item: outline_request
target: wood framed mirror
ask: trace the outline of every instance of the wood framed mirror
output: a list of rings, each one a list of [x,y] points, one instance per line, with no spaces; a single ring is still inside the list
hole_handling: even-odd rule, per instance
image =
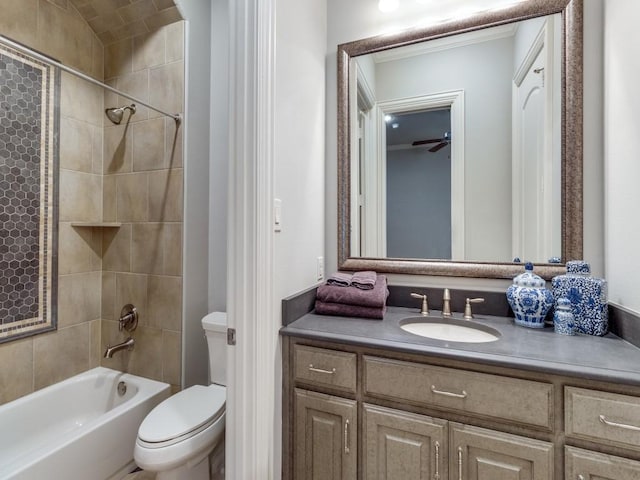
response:
[[[536,273],[547,279],[564,272],[565,261],[582,258],[583,232],[582,192],[583,72],[582,0],[535,0],[453,21],[391,35],[381,35],[337,46],[338,102],[338,267],[342,270],[374,270],[378,272],[487,278],[511,278],[524,270],[522,263],[512,260],[534,261]],[[445,158],[445,176],[423,188],[403,182],[393,188],[391,178],[417,179],[419,174],[405,169],[399,177],[390,167],[398,149],[410,152],[424,164],[431,162],[437,152]],[[420,113],[441,113],[448,123],[435,134],[412,134],[392,145],[394,117],[407,124]],[[513,53],[506,81],[483,78],[479,65],[498,70],[496,54],[483,64],[478,43],[501,45]],[[527,99],[532,95],[517,92],[528,76],[539,79],[544,98],[550,99],[546,110],[523,114],[517,95]],[[479,94],[465,84],[452,62],[461,48],[476,48],[460,65],[475,67],[473,76],[486,79]],[[444,231],[443,250],[398,249],[392,234],[405,228],[409,241],[432,247],[439,242],[431,239],[429,232]],[[437,54],[457,80],[449,86],[425,87],[443,71],[433,59]],[[417,219],[408,207],[439,212],[451,220],[438,228],[433,216]],[[440,208],[423,194],[437,190],[438,185],[451,185],[439,194],[447,200]],[[420,70],[394,70],[393,76],[388,73],[390,65],[406,62],[421,60]],[[509,111],[493,115],[507,127],[498,129],[485,121],[495,104]],[[506,84],[501,94],[505,101],[486,98],[487,85]],[[531,115],[540,119],[542,128],[526,134]],[[413,89],[397,90],[386,78],[396,83],[413,81]],[[479,251],[477,246],[501,244],[499,253]],[[481,158],[495,160],[501,150],[504,164],[481,164]],[[473,113],[473,102],[484,100],[484,114]],[[378,77],[367,82],[367,63]],[[547,232],[528,246],[532,233]],[[422,195],[417,199],[404,194],[416,190]],[[392,191],[400,191],[400,200],[392,200]],[[534,32],[522,47],[527,29]],[[491,218],[503,216],[501,223],[491,224]],[[361,117],[369,111],[370,126]],[[501,137],[505,142],[491,150]],[[420,128],[425,128],[426,122],[421,116]],[[368,127],[369,139],[361,132]],[[485,143],[473,144],[474,137]],[[473,123],[473,116],[484,119]],[[361,168],[365,163],[376,167]],[[406,222],[400,227],[397,218]]]

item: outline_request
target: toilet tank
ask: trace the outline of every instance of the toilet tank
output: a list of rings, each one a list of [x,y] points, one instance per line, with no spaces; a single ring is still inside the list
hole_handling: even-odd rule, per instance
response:
[[[209,371],[210,383],[226,386],[227,346],[227,317],[226,312],[211,312],[202,319],[202,325],[205,332],[208,347]]]

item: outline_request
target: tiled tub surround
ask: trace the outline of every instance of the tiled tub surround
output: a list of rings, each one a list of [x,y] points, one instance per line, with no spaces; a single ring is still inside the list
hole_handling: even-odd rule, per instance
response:
[[[117,473],[122,475],[133,470],[133,449],[137,433],[137,427],[152,408],[169,396],[170,385],[100,367],[98,367],[4,405],[0,407],[0,423],[3,427],[0,433],[0,478],[11,479],[62,478],[103,479],[110,478]],[[119,382],[124,382],[127,390],[120,395],[118,388]]]
[[[106,98],[102,89],[63,72],[61,82],[59,267],[58,331],[0,344],[0,405],[101,364],[169,383],[176,389],[180,383],[181,293],[181,265],[182,199],[182,131],[176,133],[174,120],[167,120],[159,145],[140,143],[160,139],[141,136],[136,132],[159,132],[158,124],[165,119],[140,108],[122,137],[111,135],[113,125],[104,115],[104,107],[131,103],[126,99]],[[101,42],[70,2],[38,0],[5,0],[0,18],[0,33],[51,56],[102,81],[104,69],[113,83],[122,78],[113,72],[116,65],[128,65],[121,71],[139,75],[142,70],[163,88],[158,96],[150,95],[148,84],[142,97],[161,108],[180,113],[183,99],[183,24],[166,26],[153,34],[130,39],[127,48],[110,47],[107,56]],[[133,352],[120,352],[107,363],[102,357],[106,344],[121,342],[125,338],[118,332],[115,315],[125,303],[135,303],[142,311],[141,325],[135,333],[136,345]],[[100,223],[126,214],[128,200],[136,207],[143,203],[144,216],[127,219],[121,229],[77,227],[72,225],[85,222]],[[132,197],[123,189],[117,197],[116,187],[130,185],[124,177],[142,175],[145,195]],[[118,161],[120,151],[129,163],[118,170],[110,170]],[[135,96],[139,93],[125,79],[120,86]],[[155,163],[150,154],[162,150],[163,156]],[[145,153],[143,165],[134,155]],[[160,233],[146,237],[146,229]],[[153,120],[148,130],[143,120]],[[144,258],[133,256],[142,251]],[[125,130],[126,116],[120,129]],[[128,143],[119,144],[124,136]]]
[[[52,67],[0,43],[0,154],[0,342],[56,328],[57,244],[57,182],[58,152],[57,147],[59,78]]]

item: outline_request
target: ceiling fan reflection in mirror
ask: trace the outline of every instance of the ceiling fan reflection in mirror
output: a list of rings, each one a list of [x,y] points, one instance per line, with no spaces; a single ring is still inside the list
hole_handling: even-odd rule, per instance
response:
[[[419,140],[412,142],[412,146],[418,146],[431,144],[436,143],[436,145],[428,149],[428,151],[434,153],[445,147],[450,144],[451,140],[451,132],[445,132],[442,138],[433,139],[429,139]]]

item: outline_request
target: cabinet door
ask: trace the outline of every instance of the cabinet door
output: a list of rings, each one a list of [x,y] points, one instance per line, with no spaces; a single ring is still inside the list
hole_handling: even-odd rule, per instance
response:
[[[452,479],[461,480],[553,480],[553,444],[546,442],[540,441],[509,434],[451,422],[449,427],[450,431],[450,469]]]
[[[447,480],[447,422],[421,415],[370,405],[364,405],[363,415],[364,429],[364,480]]]
[[[293,447],[295,470],[295,480],[347,480],[356,479],[357,465],[357,405],[355,401],[304,390],[295,389],[295,425]]]
[[[640,478],[640,462],[634,461],[619,457],[598,453],[572,447],[565,447],[565,468],[566,472],[565,477],[568,480],[636,480]]]

